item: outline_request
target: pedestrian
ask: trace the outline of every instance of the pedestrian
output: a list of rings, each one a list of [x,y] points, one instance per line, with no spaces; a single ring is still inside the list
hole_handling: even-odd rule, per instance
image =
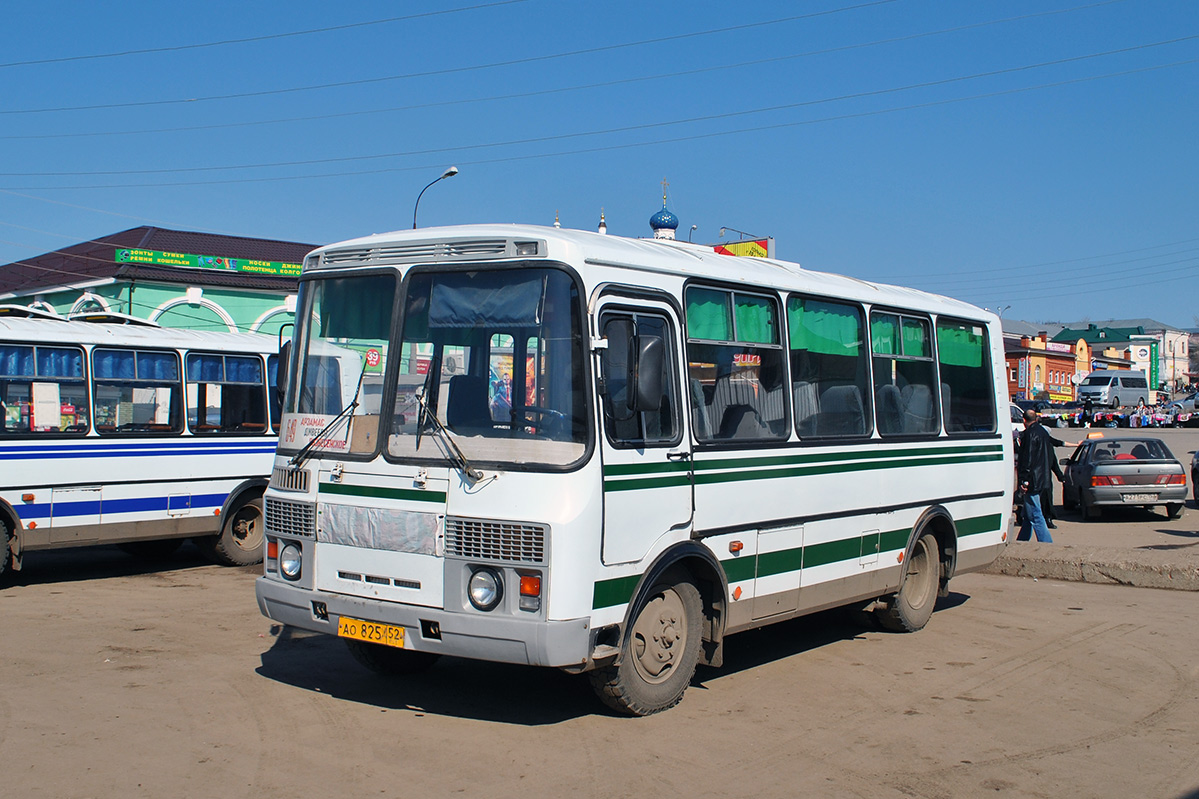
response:
[[[1017,456],[1017,478],[1019,488],[1024,495],[1022,511],[1023,515],[1017,540],[1030,540],[1034,531],[1038,542],[1053,543],[1042,508],[1042,498],[1047,489],[1051,489],[1052,472],[1051,463],[1055,456],[1051,437],[1046,429],[1041,425],[1036,411],[1029,409],[1024,412],[1023,419],[1024,427]]]
[[[1093,398],[1089,395],[1084,397],[1082,415],[1082,419],[1085,427],[1090,428],[1094,417],[1094,411]]]

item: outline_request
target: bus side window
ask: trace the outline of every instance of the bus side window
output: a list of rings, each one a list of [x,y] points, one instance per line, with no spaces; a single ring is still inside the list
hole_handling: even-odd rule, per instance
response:
[[[95,418],[96,429],[103,434],[125,434],[143,432],[178,432],[182,430],[182,412],[179,357],[176,352],[149,350],[125,350],[96,348],[92,353],[93,363]]]
[[[995,431],[996,425],[993,385],[986,328],[980,323],[938,319],[937,324],[937,343],[941,398],[946,433],[957,434]]]
[[[940,428],[936,397],[938,388],[928,319],[894,313],[876,312],[871,314],[871,342],[873,358],[874,388],[878,428],[880,435],[935,435]]]
[[[793,406],[796,432],[801,437],[847,437],[868,435],[871,431],[870,396],[862,310],[857,305],[811,297],[791,296],[787,304]]]
[[[88,430],[88,405],[87,388],[83,372],[84,351],[74,348],[37,345],[0,345],[0,405],[3,413],[2,428],[5,433],[29,434],[84,433]]]
[[[692,409],[696,439],[709,441],[778,439],[788,437],[786,418],[786,376],[776,300],[772,297],[714,288],[692,286],[687,291],[687,349],[689,393],[696,406]]]
[[[256,355],[246,356],[190,353],[186,359],[188,422],[193,432],[199,434],[228,433],[263,433],[266,425],[265,385],[261,359]]]

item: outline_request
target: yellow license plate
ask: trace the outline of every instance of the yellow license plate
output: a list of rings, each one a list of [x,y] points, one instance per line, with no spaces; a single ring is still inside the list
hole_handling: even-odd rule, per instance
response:
[[[366,621],[343,616],[338,619],[337,636],[399,648],[404,648],[404,628],[399,626]]]

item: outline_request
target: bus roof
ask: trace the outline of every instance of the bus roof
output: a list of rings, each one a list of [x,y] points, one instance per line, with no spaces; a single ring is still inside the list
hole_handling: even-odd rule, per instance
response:
[[[479,261],[548,259],[571,265],[587,278],[588,267],[611,267],[680,278],[699,278],[778,289],[809,292],[875,304],[915,308],[978,319],[988,319],[994,315],[968,303],[924,291],[868,281],[842,275],[805,269],[796,263],[779,260],[718,254],[709,246],[673,240],[627,238],[586,231],[517,224],[484,224],[425,228],[377,234],[327,245],[314,250],[305,261],[305,271],[360,266],[433,264],[446,265]],[[521,250],[533,244],[538,245],[535,255]],[[639,282],[653,286],[659,281],[643,278]]]
[[[260,334],[205,331],[59,319],[7,317],[0,317],[0,341],[7,342],[162,347],[185,349],[275,353],[278,349],[278,342],[275,336]]]

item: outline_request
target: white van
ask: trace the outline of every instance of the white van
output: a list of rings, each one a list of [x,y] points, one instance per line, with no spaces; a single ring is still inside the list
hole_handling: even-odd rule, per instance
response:
[[[1143,371],[1129,370],[1101,370],[1091,372],[1079,386],[1079,400],[1091,399],[1095,404],[1114,408],[1122,406],[1134,406],[1148,401],[1151,396],[1146,376]]]

